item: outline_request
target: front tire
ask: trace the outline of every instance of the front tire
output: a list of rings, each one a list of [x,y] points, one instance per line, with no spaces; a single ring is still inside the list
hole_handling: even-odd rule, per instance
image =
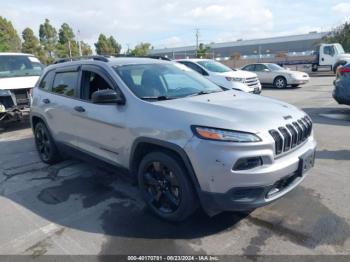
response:
[[[61,157],[52,137],[48,129],[44,123],[40,122],[35,125],[34,132],[35,142],[37,150],[42,161],[48,164],[54,164],[60,161]]]
[[[287,86],[287,81],[284,77],[280,76],[278,77],[276,77],[273,84],[275,88],[282,89],[286,88]]]
[[[189,178],[186,170],[180,160],[174,154],[166,152],[159,151],[147,154],[142,160],[139,166],[138,173],[138,177],[139,187],[143,197],[149,208],[154,214],[163,219],[173,222],[177,222],[185,220],[195,212],[198,206],[198,201],[192,184]]]

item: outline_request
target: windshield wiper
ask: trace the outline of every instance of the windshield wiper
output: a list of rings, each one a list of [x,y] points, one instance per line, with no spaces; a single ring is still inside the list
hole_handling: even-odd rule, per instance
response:
[[[175,97],[161,96],[143,96],[145,97],[140,97],[141,99],[146,100],[152,100],[161,101],[175,99]]]
[[[209,94],[213,93],[222,92],[220,91],[199,91],[201,92],[193,93],[187,96],[196,96]]]

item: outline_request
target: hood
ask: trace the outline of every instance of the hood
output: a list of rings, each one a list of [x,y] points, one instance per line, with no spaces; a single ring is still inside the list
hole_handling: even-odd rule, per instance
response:
[[[23,77],[16,77],[4,78],[0,78],[0,89],[5,90],[17,89],[28,88],[33,88],[38,80],[39,78],[39,76],[27,76]]]
[[[216,74],[221,76],[228,77],[245,78],[251,78],[256,77],[258,76],[254,73],[246,71],[240,70],[236,70],[238,71],[231,71],[222,73],[218,73]]]
[[[350,54],[341,54],[337,56],[337,60],[340,61],[338,60],[343,60],[350,61]]]
[[[305,113],[293,106],[283,102],[258,95],[249,94],[242,92],[230,90],[218,93],[165,101],[157,103],[157,105],[183,113],[182,116],[177,114],[178,118],[188,119],[190,125],[199,125],[257,133],[281,126],[285,125],[303,117]]]

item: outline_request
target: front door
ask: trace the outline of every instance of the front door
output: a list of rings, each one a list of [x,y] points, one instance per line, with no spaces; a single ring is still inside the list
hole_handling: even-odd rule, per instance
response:
[[[116,104],[94,104],[91,100],[92,95],[95,91],[107,89],[115,89],[120,92],[118,88],[111,78],[103,70],[96,66],[83,66],[81,77],[80,100],[74,102],[76,125],[78,141],[78,146],[82,151],[97,157],[114,164],[120,164],[123,162],[121,158],[125,146],[124,142],[127,131],[125,128],[125,106],[120,106]]]

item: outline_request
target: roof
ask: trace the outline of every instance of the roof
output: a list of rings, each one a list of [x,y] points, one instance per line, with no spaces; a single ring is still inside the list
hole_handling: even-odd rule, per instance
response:
[[[285,36],[266,38],[246,40],[242,40],[229,42],[217,43],[207,45],[212,49],[228,47],[242,46],[253,45],[259,45],[277,43],[290,42],[308,40],[316,40],[321,39],[330,32],[322,32],[318,33],[301,34],[299,35]],[[195,51],[197,46],[185,46],[183,47],[167,48],[151,50],[150,54],[159,54],[167,52],[174,52]]]
[[[33,56],[34,58],[34,55],[25,53],[21,53],[9,52],[0,52],[0,56],[9,56],[7,55],[16,56]]]
[[[105,60],[95,60],[91,57],[82,57],[81,59],[77,60],[69,61],[65,61],[58,63],[53,64],[48,67],[48,69],[64,67],[65,66],[75,66],[87,64],[95,64],[104,65],[102,64],[114,66],[121,65],[142,64],[152,64],[165,63],[169,63],[169,61],[162,60],[158,59],[149,58],[129,57],[105,57]]]

